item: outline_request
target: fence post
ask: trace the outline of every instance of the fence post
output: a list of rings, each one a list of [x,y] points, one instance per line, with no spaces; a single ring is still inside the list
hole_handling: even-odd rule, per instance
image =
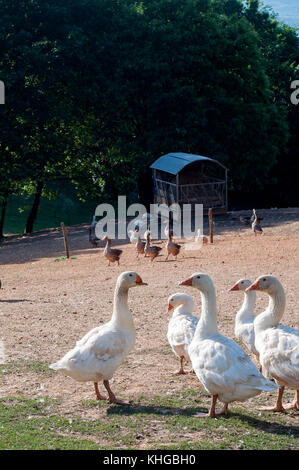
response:
[[[208,214],[209,218],[209,233],[210,243],[213,244],[213,217],[212,208],[209,208]]]
[[[67,235],[66,228],[64,222],[61,222],[61,226],[64,238],[64,242],[67,259],[68,258],[70,257],[69,253],[69,249]]]

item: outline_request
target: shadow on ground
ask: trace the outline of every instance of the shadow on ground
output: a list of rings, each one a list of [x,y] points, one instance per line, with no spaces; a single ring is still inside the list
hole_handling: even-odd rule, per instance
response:
[[[37,261],[43,258],[57,258],[65,255],[64,242],[62,232],[60,228],[53,228],[26,235],[22,235],[8,236],[0,242],[0,264],[18,264]],[[99,241],[98,248],[93,247],[89,241],[89,224],[67,227],[70,252],[71,256],[76,256],[82,254],[86,254],[97,255],[102,252],[106,242]],[[299,208],[289,208],[285,209],[267,209],[259,210],[258,214],[263,217],[263,228],[268,234],[272,227],[281,226],[288,232],[294,222],[299,222]],[[238,212],[230,212],[226,214],[214,216],[214,236],[225,235],[227,231],[234,235],[250,233],[251,229],[245,226],[240,222],[238,214],[245,216],[251,215],[251,211],[242,211]],[[208,235],[208,217],[204,215],[203,227],[204,233]],[[129,242],[128,238],[127,240],[115,240],[112,246],[120,246]],[[163,242],[157,240],[153,242],[159,244]]]

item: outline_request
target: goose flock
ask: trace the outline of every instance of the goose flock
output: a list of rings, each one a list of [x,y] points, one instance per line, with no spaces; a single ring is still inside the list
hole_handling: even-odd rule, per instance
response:
[[[167,330],[167,339],[179,365],[175,374],[180,375],[193,374],[195,381],[212,397],[208,413],[196,413],[195,417],[215,418],[219,415],[227,415],[229,404],[235,402],[244,402],[264,392],[277,392],[277,400],[272,406],[260,409],[275,412],[281,412],[291,409],[299,409],[299,330],[281,323],[286,305],[285,291],[279,279],[272,275],[261,275],[253,282],[246,278],[240,278],[228,291],[242,293],[243,300],[239,310],[234,313],[234,335],[237,341],[222,334],[218,328],[218,316],[216,292],[212,278],[207,273],[197,272],[185,279],[178,281],[178,286],[199,291],[201,302],[201,315],[195,315],[195,300],[190,294],[182,291],[175,292],[166,300],[170,317]],[[132,287],[148,286],[136,271],[125,271],[118,276],[115,287],[111,318],[107,323],[95,327],[88,332],[59,360],[49,365],[50,368],[79,382],[93,382],[96,400],[106,400],[114,404],[128,404],[116,396],[110,385],[111,380],[127,356],[134,348],[136,337],[134,318],[128,303],[129,291]],[[130,242],[135,244],[137,259],[142,254],[153,262],[163,248],[152,243],[148,225],[143,241],[138,228],[130,233]],[[171,254],[176,259],[182,246],[173,240],[173,234],[167,223],[164,231],[167,237],[166,250],[166,261]],[[102,240],[107,242],[103,253],[108,262],[120,264],[120,260],[123,250],[112,248],[111,239],[106,236]],[[256,312],[256,292],[267,294],[269,298],[268,306],[264,312]],[[253,209],[252,229],[255,234],[262,234],[261,219]],[[283,404],[283,395],[286,388],[294,390],[295,394],[292,403]],[[207,243],[207,239],[198,229],[195,241],[202,244]],[[216,406],[219,400],[222,404],[222,408],[218,410]],[[98,388],[102,384],[105,390],[105,394]],[[187,372],[185,363],[191,364]]]
[[[246,279],[239,280],[230,290],[244,292],[244,302],[236,316],[235,327],[235,334],[248,351],[255,355],[260,364],[260,369],[254,364],[245,350],[232,339],[221,334],[218,330],[216,296],[214,284],[210,276],[205,273],[194,273],[191,277],[179,282],[179,286],[195,288],[199,291],[201,298],[201,314],[199,318],[193,314],[195,305],[192,296],[179,291],[168,298],[168,312],[172,312],[167,331],[167,339],[180,364],[177,374],[185,374],[183,362],[191,362],[191,372],[195,374],[201,385],[211,396],[211,404],[208,413],[196,413],[196,417],[206,417],[215,418],[218,414],[228,414],[228,405],[234,401],[243,402],[264,392],[278,391],[277,403],[267,411],[280,411],[293,408],[299,409],[299,330],[280,324],[285,308],[285,295],[283,287],[278,279],[271,275],[261,276],[253,283]],[[103,382],[110,403],[125,404],[122,400],[116,398],[110,387],[109,381],[134,346],[136,335],[133,317],[128,305],[128,293],[130,288],[147,285],[136,272],[126,271],[119,275],[116,283],[112,316],[110,321],[89,331],[62,359],[50,365],[51,368],[80,382],[93,382],[97,400],[107,400],[100,392],[98,386],[99,382]],[[255,300],[255,291],[260,291],[269,295],[269,307],[264,312],[254,316]],[[282,398],[286,386],[296,391],[292,404],[283,405]],[[224,404],[220,411],[216,409],[217,399]]]
[[[152,243],[150,233],[150,229],[149,225],[144,234],[144,240],[142,240],[140,232],[138,228],[134,231],[129,229],[129,238],[131,243],[135,244],[137,260],[141,253],[150,258],[151,262],[160,255],[163,248]],[[176,259],[180,252],[182,246],[173,240],[173,232],[169,229],[169,225],[166,225],[164,232],[167,238],[167,242],[165,246],[167,255],[164,261],[167,261],[170,255]],[[120,257],[123,251],[118,249],[111,248],[112,241],[107,235],[101,240],[107,242],[103,252],[104,256],[108,261],[108,267],[112,261],[112,263],[116,262],[119,266]],[[202,234],[199,228],[197,234],[194,238],[194,240],[199,246],[208,243],[208,238]]]

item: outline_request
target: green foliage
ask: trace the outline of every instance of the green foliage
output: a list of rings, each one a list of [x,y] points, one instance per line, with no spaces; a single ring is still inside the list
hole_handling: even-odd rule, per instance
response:
[[[299,47],[295,30],[277,21],[274,15],[257,0],[127,0],[123,1],[99,0],[25,0],[21,2],[0,0],[0,45],[2,52],[0,59],[1,78],[6,84],[6,105],[1,107],[0,160],[0,199],[4,200],[8,195],[38,192],[53,198],[55,193],[45,193],[46,183],[63,175],[71,180],[81,200],[114,202],[119,194],[125,194],[135,201],[144,189],[150,163],[160,155],[172,151],[186,151],[214,157],[230,168],[230,188],[254,193],[273,181],[273,176],[278,175],[286,160],[297,169],[294,150],[298,144],[293,116],[295,111],[290,103],[290,82],[298,77]]]

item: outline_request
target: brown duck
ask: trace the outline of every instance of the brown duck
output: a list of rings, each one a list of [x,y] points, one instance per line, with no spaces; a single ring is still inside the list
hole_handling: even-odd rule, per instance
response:
[[[173,235],[171,232],[170,233],[169,231],[168,237],[168,241],[166,245],[167,255],[166,259],[167,261],[170,254],[173,255],[177,260],[177,255],[179,254],[181,247],[182,246],[172,241]]]
[[[145,246],[146,242],[142,241],[140,236],[138,233],[138,239],[135,245],[137,254],[137,258],[139,258],[139,254],[145,254]]]
[[[253,209],[254,220],[252,224],[252,229],[256,237],[257,234],[263,235],[263,231],[262,227],[260,223],[257,215],[255,209]]]
[[[148,233],[146,240],[144,251],[144,253],[150,257],[151,259],[151,263],[159,254],[159,253],[162,249],[162,247],[154,246],[150,245],[150,236]]]
[[[109,261],[108,266],[110,266],[110,262],[117,262],[119,266],[119,260],[123,250],[112,248],[111,247],[111,239],[110,239],[106,236],[101,240],[106,241],[107,241],[104,251],[104,255],[108,260]]]

